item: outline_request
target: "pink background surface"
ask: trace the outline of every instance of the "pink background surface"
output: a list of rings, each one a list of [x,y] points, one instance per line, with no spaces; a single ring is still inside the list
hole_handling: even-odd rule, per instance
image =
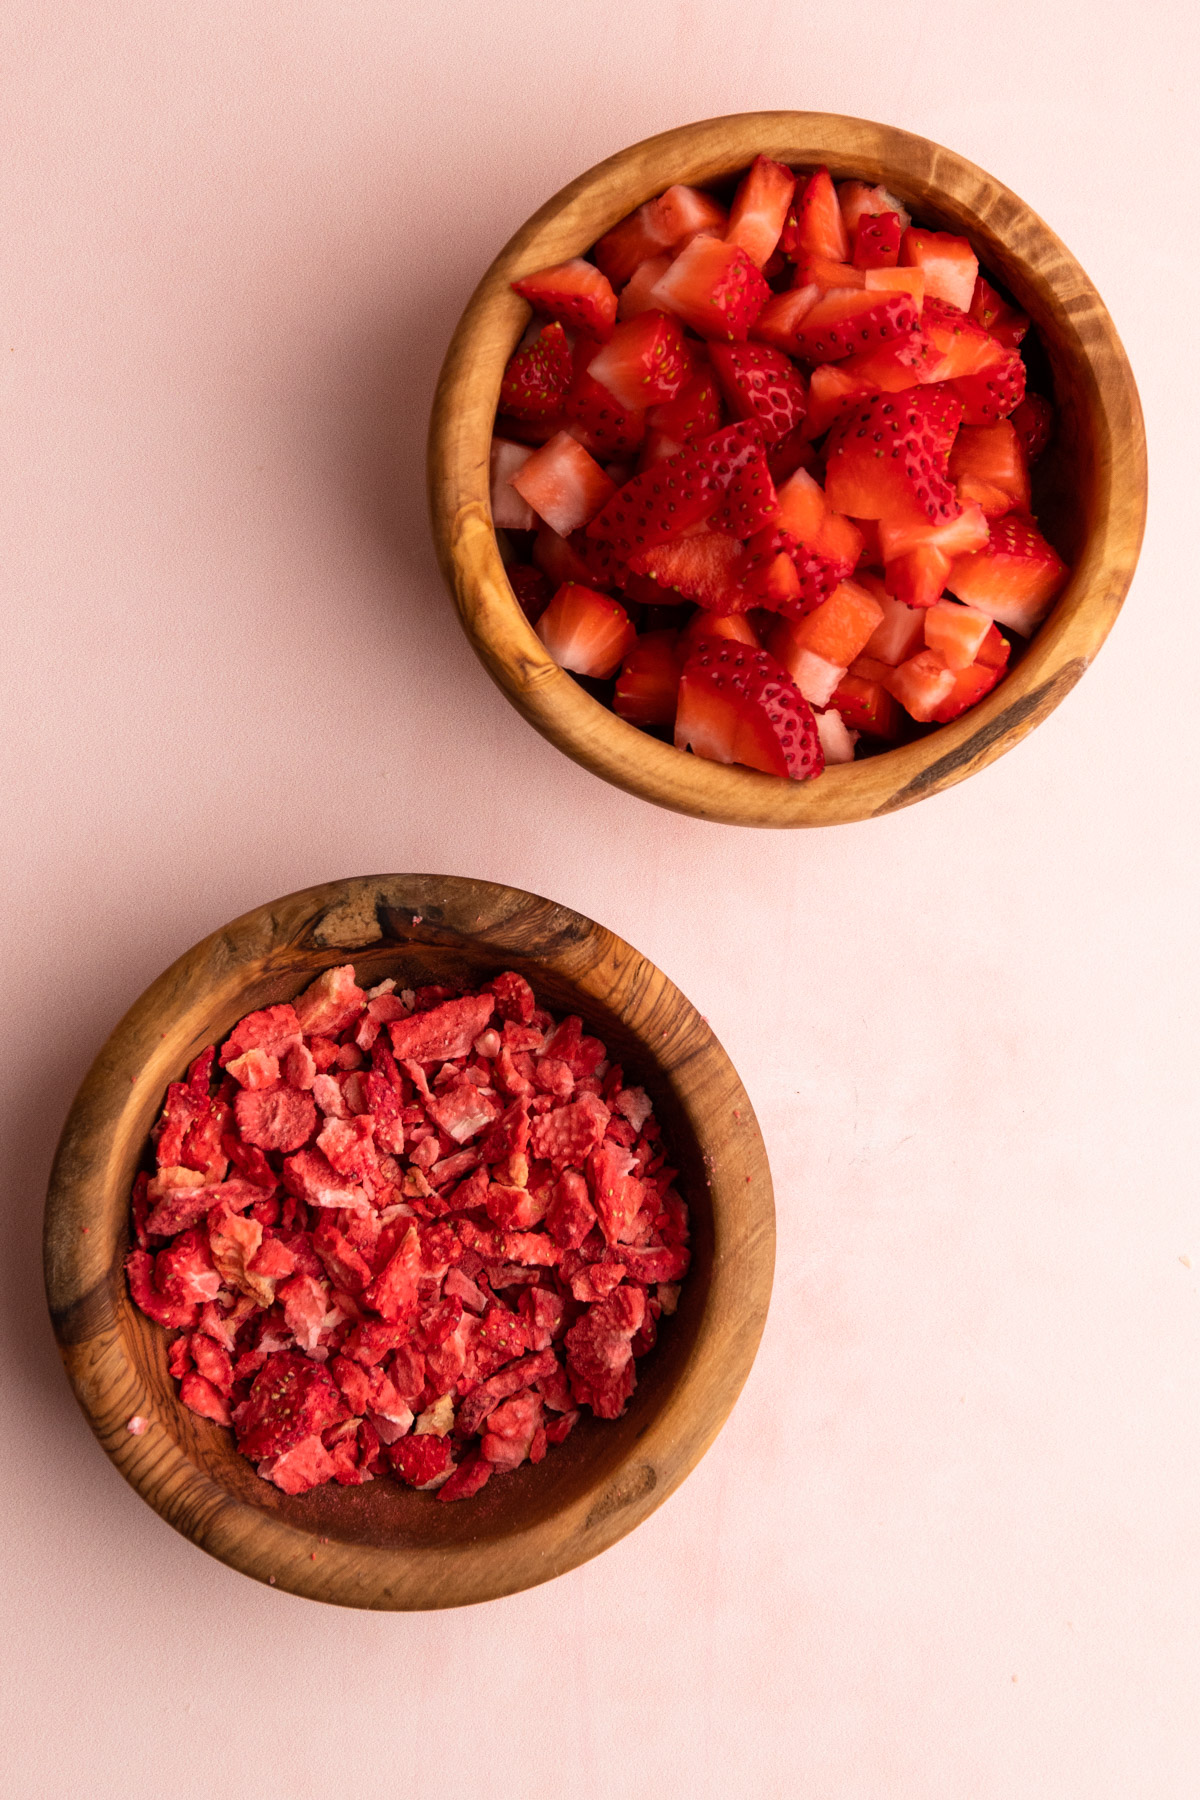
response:
[[[1200,1791],[1197,1511],[1200,1485],[1200,1227],[1196,1207],[1195,330],[1195,20],[1184,5],[968,3],[949,8],[771,2],[507,3],[9,2],[0,27],[0,408],[6,944],[2,1376],[7,1796],[286,1795],[803,1795],[818,1800],[1181,1800]],[[745,1396],[709,1458],[649,1523],[599,1560],[536,1592],[454,1615],[377,1617],[324,1608],[254,1585],[177,1538],[111,1469],[72,1402],[44,1315],[37,1238],[51,1151],[72,1093],[108,1029],[149,981],[194,940],[259,901],[331,876],[406,868],[475,874],[540,890],[603,920],[656,959],[711,1019],[756,1102],[778,1185],[779,1252],[773,1313]],[[884,821],[817,834],[750,834],[676,818],[606,788],[540,741],[492,688],[461,637],[430,552],[423,497],[424,423],[444,345],[477,275],[509,233],[554,189],[620,145],[692,118],[779,105],[884,118],[949,144],[1008,182],[1064,236],[1108,300],[1142,386],[1156,479],[1149,534],[1131,599],[1094,671],[1024,746],[963,787]]]

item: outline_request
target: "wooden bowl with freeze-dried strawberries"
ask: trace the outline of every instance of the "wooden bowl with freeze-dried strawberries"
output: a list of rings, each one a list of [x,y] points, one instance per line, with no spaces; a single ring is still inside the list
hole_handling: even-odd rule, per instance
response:
[[[585,767],[657,804],[734,824],[788,826],[849,822],[907,805],[962,779],[1012,746],[1064,697],[1105,639],[1135,568],[1145,513],[1145,449],[1137,391],[1113,324],[1086,274],[1027,205],[978,168],[928,140],[866,121],[815,113],[760,113],[695,123],[629,148],[579,178],[535,213],[488,269],[460,322],[444,365],[430,428],[430,488],[436,546],[466,631],[489,672],[531,724]]]
[[[712,1442],[747,1376],[768,1310],[775,1222],[769,1173],[754,1114],[736,1073],[700,1015],[649,961],[591,920],[522,891],[454,877],[388,876],[334,882],[261,907],[197,945],[159,978],[118,1026],[84,1082],[63,1132],[47,1202],[45,1250],[49,1305],[64,1364],[94,1431],[123,1474],[172,1526],[236,1569],[308,1597],[385,1610],[451,1606],[496,1597],[553,1577],[605,1549],[668,1497]]]

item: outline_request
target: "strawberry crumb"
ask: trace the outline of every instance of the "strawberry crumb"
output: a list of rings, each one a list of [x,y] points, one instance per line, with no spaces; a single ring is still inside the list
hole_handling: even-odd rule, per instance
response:
[[[136,1414],[128,1420],[126,1428],[129,1433],[134,1436],[140,1436],[145,1434],[149,1426],[149,1421],[142,1415]]]
[[[134,1303],[173,1335],[167,1361],[185,1406],[228,1430],[261,1477],[292,1496],[331,1482],[353,1486],[386,1477],[450,1502],[477,1494],[490,1478],[542,1460],[587,1409],[608,1420],[622,1415],[636,1384],[636,1360],[654,1348],[661,1315],[672,1313],[689,1263],[688,1220],[646,1091],[626,1079],[579,1017],[554,1018],[517,973],[501,973],[475,994],[440,986],[362,989],[348,965],[326,970],[296,1001],[249,1014],[172,1084],[152,1136],[155,1166],[138,1175],[132,1198],[135,1244],[125,1263]]]

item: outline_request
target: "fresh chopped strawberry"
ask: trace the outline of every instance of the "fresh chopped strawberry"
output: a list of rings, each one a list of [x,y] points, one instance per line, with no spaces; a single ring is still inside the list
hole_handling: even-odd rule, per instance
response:
[[[976,656],[976,662],[987,667],[1003,670],[1007,667],[1012,647],[993,622],[991,628],[983,640]]]
[[[847,365],[859,360],[851,356],[842,363],[821,364],[813,369],[809,383],[807,416],[802,429],[806,437],[812,440],[822,437],[856,402],[860,402],[877,389],[870,379]],[[912,386],[911,374],[905,386]]]
[[[1028,331],[1030,322],[1028,316],[1002,299],[981,273],[977,278],[968,312],[987,332],[1008,348],[1017,348]]]
[[[927,296],[921,310],[921,327],[937,356],[931,359],[926,380],[944,382],[979,373],[1004,361],[1007,353],[979,324],[964,312],[938,297]]]
[[[877,267],[864,270],[863,280],[864,286],[869,291],[909,293],[919,311],[923,308],[925,296],[925,278],[922,269],[901,267]]]
[[[633,724],[645,727],[673,724],[683,660],[679,648],[679,633],[670,629],[641,634],[627,654],[617,678],[613,707],[618,716]]]
[[[826,495],[832,507],[855,518],[887,518],[898,523],[943,524],[955,517],[960,510],[954,491],[944,476],[943,428],[936,403],[931,403],[925,390],[917,388],[898,395],[878,394],[847,413],[832,429],[827,447]]]
[[[575,258],[514,281],[511,285],[540,314],[602,342],[610,336],[616,319],[617,297],[610,282],[598,268],[581,258]]]
[[[738,571],[739,580],[755,604],[799,619],[826,600],[836,587],[840,577],[838,565],[778,528],[768,527],[748,539]]]
[[[826,767],[834,765],[853,762],[855,758],[855,745],[859,735],[858,731],[849,728],[836,708],[830,706],[816,713],[816,721]]]
[[[933,711],[932,718],[935,723],[949,723],[972,707],[996,686],[1003,673],[1002,669],[976,663],[955,673],[954,684],[947,695]]]
[[[697,231],[723,232],[727,222],[725,211],[711,196],[692,188],[676,185],[643,206],[600,239],[593,250],[596,262],[614,287],[621,287],[644,261],[672,248]]]
[[[700,234],[680,252],[652,290],[660,305],[677,315],[704,339],[744,340],[771,293],[765,280],[741,246]]]
[[[759,155],[743,178],[735,194],[726,231],[726,242],[742,246],[756,267],[763,269],[778,244],[796,186],[796,177],[789,167]]]
[[[544,446],[532,454],[513,479],[512,485],[542,519],[561,536],[566,536],[595,517],[615,491],[613,482],[576,439],[566,432],[560,432]]]
[[[912,717],[922,723],[931,722],[937,709],[944,704],[954,687],[955,675],[933,651],[924,649],[888,673],[886,684],[892,694]]]
[[[780,514],[780,528],[788,532],[800,542],[809,545],[813,544],[829,511],[828,503],[823,488],[809,471],[802,469],[796,471],[778,490],[777,496]]]
[[[833,290],[852,289],[862,291],[866,287],[865,272],[851,263],[836,262],[821,256],[802,255],[797,263],[793,291],[815,287],[821,296]]]
[[[899,216],[892,211],[877,215],[864,215],[859,219],[854,238],[853,265],[862,269],[893,268],[898,264],[902,236]]]
[[[537,623],[536,631],[550,654],[561,667],[585,676],[607,678],[614,674],[634,641],[636,632],[624,608],[616,601],[588,587],[569,583],[560,588]]]
[[[932,544],[919,544],[885,562],[885,582],[888,593],[899,602],[910,608],[922,610],[933,606],[942,596],[954,557]]]
[[[847,580],[840,583],[830,596],[799,620],[790,620],[769,639],[770,650],[795,674],[793,660],[801,652],[807,652],[823,660],[843,673],[862,651],[883,617],[882,607],[866,590]]]
[[[769,447],[795,429],[804,418],[807,401],[803,381],[787,356],[775,348],[753,343],[733,344],[713,344],[710,348],[710,358],[727,405],[735,418],[758,420],[766,443]]]
[[[739,763],[770,773],[801,780],[819,774],[824,764],[812,711],[783,667],[767,652],[728,642],[706,639],[697,646],[683,668],[675,727],[675,746],[719,762]]]
[[[722,613],[746,610],[754,601],[739,584],[737,575],[742,559],[742,546],[735,538],[723,532],[701,530],[633,553],[629,565],[635,573],[649,577],[658,583],[664,597],[693,601],[711,610]]]
[[[670,265],[671,257],[666,253],[646,259],[639,265],[621,290],[618,299],[618,319],[623,322],[633,318],[644,312],[660,310],[657,302],[652,297],[654,287]]]
[[[662,310],[644,312],[618,325],[608,343],[590,360],[586,371],[625,408],[636,412],[672,398],[684,384],[692,367],[692,356],[677,320]]]
[[[863,654],[893,667],[906,660],[920,649],[924,641],[924,612],[894,598],[880,584],[870,589],[880,606],[883,617],[866,644]]]
[[[1023,636],[1029,636],[1042,621],[1069,578],[1070,570],[1047,542],[1032,519],[1014,514],[992,521],[987,548],[955,559],[946,585],[961,600]]]
[[[964,405],[963,421],[967,426],[992,424],[1007,417],[1024,397],[1026,374],[1025,364],[1018,351],[1001,349],[999,360],[984,370],[954,380],[952,386]]]
[[[737,538],[745,539],[778,521],[778,501],[766,457],[761,447],[756,447],[753,453],[739,461],[728,482],[721,503],[711,516],[710,523],[715,530],[726,532]]]
[[[582,552],[575,542],[561,536],[548,525],[542,523],[535,537],[532,552],[534,564],[549,580],[552,591],[566,581],[577,581],[586,585],[593,583],[596,573],[584,559]]]
[[[545,610],[554,591],[552,584],[542,571],[522,563],[507,565],[505,572],[522,612],[531,624],[535,624]]]
[[[940,600],[925,612],[924,621],[925,644],[949,668],[957,672],[968,667],[974,662],[993,622],[984,614],[954,601]]]
[[[781,248],[794,260],[803,254],[827,257],[831,261],[845,263],[850,259],[850,240],[828,168],[821,166],[809,177],[801,191],[798,183],[793,208],[784,228]]]
[[[820,467],[818,456],[802,425],[774,445],[768,445],[766,451],[769,468],[777,489],[799,469],[804,469],[811,473],[818,471]]]
[[[948,475],[955,483],[962,503],[976,501],[987,517],[1000,516],[1009,511],[1028,512],[1030,505],[1030,485],[1027,459],[1024,444],[1012,421],[1008,419],[991,425],[964,426],[957,434],[948,462]]]
[[[1054,410],[1050,402],[1040,394],[1028,392],[1010,416],[1011,423],[1023,441],[1028,462],[1032,464],[1041,456],[1052,434],[1054,423]]]
[[[566,335],[561,324],[553,323],[542,328],[535,340],[510,358],[501,383],[499,406],[502,411],[514,418],[533,421],[558,417],[573,374],[573,361]]]
[[[490,478],[490,498],[493,524],[499,529],[529,530],[535,525],[533,510],[511,485],[512,478],[522,467],[532,453],[531,448],[494,436],[491,447]]]
[[[643,441],[646,429],[645,410],[632,409],[622,404],[611,392],[592,376],[587,366],[594,354],[594,346],[582,338],[576,350],[574,379],[563,403],[563,420],[570,433],[579,437],[585,448],[598,459],[633,455]]]
[[[927,296],[942,300],[966,313],[971,306],[978,274],[978,261],[967,240],[952,234],[909,227],[901,244],[900,260],[904,265],[921,267],[924,272]]]
[[[876,217],[890,213],[895,214],[899,220],[902,233],[907,231],[911,222],[909,215],[899,200],[881,185],[873,186],[854,179],[839,183],[836,190],[839,205],[849,238],[852,242],[858,227],[864,217]]]
[[[847,725],[858,732],[890,742],[896,741],[901,735],[902,722],[899,705],[879,679],[856,674],[852,667],[835,688],[831,701]]]
[[[821,288],[813,283],[809,285],[771,296],[764,304],[750,333],[754,340],[766,343],[791,355],[798,354],[796,347],[796,334],[805,317],[821,297]]]
[[[861,289],[837,288],[818,299],[797,326],[793,334],[794,353],[814,363],[836,362],[856,352],[875,349],[881,346],[915,339],[920,331],[920,316],[910,296],[902,293],[883,293]]]
[[[720,427],[723,417],[721,397],[712,367],[698,359],[691,374],[671,400],[660,403],[652,408],[647,416],[648,426],[665,440],[673,440],[678,449],[695,438],[708,436]]]
[[[602,540],[618,555],[628,560],[634,553],[679,536],[715,511],[739,470],[761,452],[761,432],[755,424],[741,421],[688,446],[681,454],[634,477],[620,489],[588,527],[588,536]]]
[[[981,508],[974,504],[967,504],[952,518],[944,522],[933,523],[881,518],[878,529],[881,550],[886,564],[916,548],[934,548],[951,557],[969,553],[983,547],[988,542],[988,524]]]

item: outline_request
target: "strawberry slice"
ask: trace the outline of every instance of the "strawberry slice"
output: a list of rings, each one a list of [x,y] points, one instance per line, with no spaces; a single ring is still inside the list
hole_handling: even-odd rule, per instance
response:
[[[636,632],[624,608],[616,601],[588,587],[568,583],[561,586],[537,622],[535,630],[549,653],[562,668],[584,676],[607,678],[613,675],[634,643]]]
[[[985,638],[992,628],[992,621],[979,610],[948,600],[940,600],[924,614],[924,635],[926,647],[933,651],[947,667],[957,672],[971,666],[975,661]]]
[[[986,666],[978,662],[955,673],[953,685],[944,699],[932,711],[932,720],[939,724],[949,723],[973,706],[995,687],[1003,674],[1003,669]]]
[[[562,412],[562,404],[573,375],[572,355],[562,324],[553,323],[542,328],[533,342],[515,352],[507,364],[500,388],[499,406],[501,411],[515,419],[533,421],[556,417]]]
[[[645,411],[624,406],[610,390],[593,377],[587,365],[593,354],[592,346],[582,339],[576,353],[574,380],[563,402],[563,416],[573,435],[578,435],[586,448],[597,457],[609,458],[630,455],[638,449],[644,438],[647,424]]]
[[[677,185],[645,204],[599,240],[592,253],[597,264],[615,288],[623,286],[642,262],[669,250],[698,231],[724,232],[727,222],[725,210],[711,196],[693,188]]]
[[[930,400],[927,390],[918,387],[901,394],[877,394],[845,414],[828,435],[825,493],[832,508],[856,518],[887,518],[897,523],[942,524],[956,517],[960,509],[954,491],[945,477],[945,414],[941,401]]]
[[[718,613],[742,612],[755,602],[740,585],[737,574],[742,557],[742,545],[724,532],[702,530],[635,552],[628,561],[633,573],[651,578],[664,590],[660,600],[692,601]]]
[[[1070,569],[1046,541],[1032,519],[1014,514],[992,521],[987,547],[954,560],[946,585],[962,601],[1027,638],[1042,621],[1069,578]]]
[[[647,421],[650,428],[680,446],[693,439],[710,435],[721,426],[723,415],[721,398],[712,368],[697,360],[690,376],[672,399],[657,405],[650,410]]]
[[[1028,392],[1010,416],[1011,422],[1024,443],[1027,460],[1031,465],[1042,454],[1052,435],[1054,424],[1054,410],[1050,402],[1040,394]]]
[[[784,668],[768,652],[725,641],[705,639],[690,654],[681,677],[675,725],[675,745],[717,762],[740,764],[796,780],[817,776],[825,765],[813,712]]]
[[[905,292],[911,295],[919,310],[923,306],[925,295],[925,280],[923,271],[916,268],[886,267],[872,267],[863,272],[863,286],[870,291]]]
[[[754,423],[738,422],[692,444],[679,454],[642,472],[624,485],[588,527],[588,537],[604,540],[615,554],[627,561],[633,553],[676,537],[714,513],[741,466],[761,452],[761,432]]]
[[[677,320],[660,310],[643,313],[617,326],[607,344],[587,363],[587,373],[611,394],[620,405],[635,412],[672,398],[681,389],[691,370],[692,357]]]
[[[796,186],[796,178],[790,168],[759,154],[739,186],[734,196],[725,241],[742,247],[758,269],[762,269],[776,249]]]
[[[910,227],[901,244],[900,262],[907,266],[918,266],[924,271],[926,295],[942,300],[966,313],[972,304],[978,272],[978,261],[967,239],[950,234]]]
[[[801,191],[797,184],[796,196],[785,223],[780,245],[785,254],[795,260],[803,254],[825,257],[834,262],[847,263],[850,256],[850,241],[836,192],[828,168],[821,166],[811,175]]]
[[[744,340],[771,293],[767,283],[743,248],[700,234],[680,252],[652,290],[657,303],[678,316],[704,339]]]
[[[843,363],[820,364],[813,369],[809,384],[808,411],[802,428],[806,438],[813,441],[822,436],[857,402],[865,400],[871,393],[880,391],[878,385],[858,370],[846,365],[857,363],[858,359],[852,356]],[[910,372],[900,391],[913,385],[912,372]]]
[[[561,431],[545,445],[534,452],[511,479],[512,485],[540,517],[563,538],[595,517],[616,490],[610,478],[573,436]]]
[[[760,446],[750,455],[740,460],[727,485],[722,502],[711,516],[710,523],[715,530],[726,532],[737,538],[745,539],[776,522],[778,518],[778,499],[765,454]]]
[[[852,354],[920,337],[920,315],[910,295],[849,288],[834,288],[816,301],[793,330],[793,353],[815,363],[836,362]]]
[[[604,341],[611,335],[616,317],[617,297],[609,281],[597,267],[581,258],[573,259],[521,278],[510,285],[539,313],[598,341]]]
[[[1023,441],[1012,421],[1008,419],[992,425],[963,427],[957,435],[949,457],[948,474],[957,486],[961,502],[976,501],[988,517],[1000,516],[1009,511],[1028,512],[1030,505],[1030,484],[1026,453]]]
[[[678,631],[660,630],[641,634],[625,657],[616,684],[613,704],[615,713],[628,722],[644,727],[673,725],[684,655],[680,648]]]
[[[987,425],[1007,417],[1024,397],[1026,374],[1025,364],[1019,352],[998,346],[999,356],[994,364],[972,375],[957,378],[952,385],[964,405],[963,419],[966,425]]]
[[[1027,315],[1005,301],[1001,297],[981,273],[977,278],[968,312],[989,334],[1006,347],[1017,348],[1028,331],[1030,321]]]
[[[787,356],[779,350],[760,344],[713,344],[710,349],[711,362],[727,404],[734,418],[756,419],[762,428],[765,443],[770,447],[797,427],[805,416],[807,399],[803,382]]]
[[[833,565],[836,580],[840,580],[853,572],[863,551],[864,543],[862,532],[854,522],[831,508],[825,492],[808,470],[797,470],[778,492],[779,527],[793,536],[797,541]]]
[[[853,265],[861,269],[893,268],[898,264],[902,236],[899,215],[892,211],[876,215],[864,215],[859,219],[854,237]]]

